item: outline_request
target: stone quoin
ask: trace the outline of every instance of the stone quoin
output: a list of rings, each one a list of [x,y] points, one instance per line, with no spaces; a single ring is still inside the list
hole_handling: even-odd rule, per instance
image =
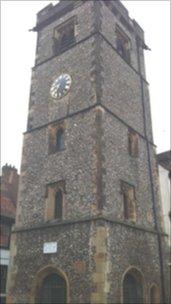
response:
[[[137,22],[130,18],[127,10],[120,1],[101,0],[91,0],[65,1],[61,0],[58,4],[47,6],[37,14],[37,24],[32,30],[38,33],[35,65],[32,70],[31,86],[27,130],[24,135],[24,139],[16,223],[12,235],[10,272],[8,278],[8,304],[49,303],[165,303],[169,302],[167,282],[167,266],[165,262],[165,240],[160,201],[157,166],[152,132],[148,83],[145,76],[144,53],[148,48],[144,40],[144,32]],[[47,246],[48,253],[42,249],[49,243],[55,243],[57,248]]]

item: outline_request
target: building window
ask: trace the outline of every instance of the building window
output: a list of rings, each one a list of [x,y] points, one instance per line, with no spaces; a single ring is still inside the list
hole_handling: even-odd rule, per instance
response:
[[[61,125],[50,126],[49,129],[49,154],[51,154],[62,151],[65,149],[65,131],[64,126],[60,124]]]
[[[130,63],[130,51],[131,45],[130,40],[124,32],[118,27],[116,29],[116,47],[119,54],[129,63]]]
[[[63,217],[64,208],[65,200],[65,192],[66,194],[65,187],[65,182],[63,181],[59,181],[59,182],[47,185],[46,190],[46,200],[45,219],[47,220],[58,219],[62,219]]]
[[[129,221],[135,222],[136,220],[136,205],[135,190],[134,186],[131,185],[123,181],[121,181],[121,191],[123,196],[123,200],[124,218],[127,220],[131,220]]]
[[[0,226],[0,246],[5,248],[9,248],[10,244],[11,229],[11,225],[9,224],[2,223]]]
[[[129,130],[128,137],[128,148],[130,156],[134,157],[138,157],[139,151],[139,137],[137,133],[131,130]]]
[[[8,269],[6,265],[0,265],[0,278],[1,276],[0,285],[0,292],[1,294],[5,294],[6,293],[6,289],[7,273],[7,269]]]
[[[55,55],[59,54],[63,52],[73,45],[76,41],[75,36],[75,27],[76,25],[75,18],[66,23],[54,29],[53,42],[53,52]]]
[[[141,281],[135,275],[131,273],[127,273],[124,278],[123,285],[123,303],[126,304],[134,304],[132,303],[140,304],[144,303],[143,300],[143,289]]]

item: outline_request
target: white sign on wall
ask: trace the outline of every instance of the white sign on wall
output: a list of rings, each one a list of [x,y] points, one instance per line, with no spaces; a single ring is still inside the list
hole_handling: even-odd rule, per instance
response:
[[[43,245],[43,253],[45,254],[56,253],[57,251],[57,242],[45,242]]]

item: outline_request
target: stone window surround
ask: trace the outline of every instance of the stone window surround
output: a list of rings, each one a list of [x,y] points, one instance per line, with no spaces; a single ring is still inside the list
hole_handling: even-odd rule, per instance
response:
[[[48,126],[48,154],[53,154],[64,151],[66,149],[65,145],[66,143],[65,138],[66,138],[65,134],[66,126],[66,122],[62,122],[54,124]],[[56,143],[57,138],[57,134],[59,130],[63,130],[64,142],[64,147],[61,149],[57,149],[57,141]]]
[[[146,284],[144,276],[141,270],[135,266],[134,265],[130,265],[125,271],[122,276],[121,285],[121,303],[124,303],[124,297],[123,286],[125,277],[127,274],[131,274],[142,286],[142,288],[143,302],[146,303],[147,301],[147,284]]]
[[[136,197],[135,186],[131,184],[126,181],[122,180],[120,180],[121,190],[121,194],[123,198],[122,201],[123,201],[123,205],[124,219],[135,223],[136,221]],[[133,196],[134,196],[131,200],[130,197],[129,190],[133,191]],[[126,194],[125,197],[124,199],[124,194]],[[127,200],[125,199],[126,197],[127,199]],[[127,209],[125,208],[126,206],[127,208]],[[131,204],[128,204],[129,203]]]
[[[72,45],[76,43],[76,38],[78,34],[78,25],[77,16],[72,16],[72,17],[60,24],[53,29],[53,49],[54,47],[53,53],[58,54],[60,54]],[[63,49],[62,49],[59,41],[59,49],[58,51],[55,45],[60,39],[59,37],[61,36],[62,38],[62,34],[60,34],[66,30],[64,29],[66,29],[71,26],[72,25],[74,32],[74,37],[72,37],[71,42]]]
[[[39,271],[35,274],[35,278],[34,278],[31,290],[30,303],[35,304],[37,303],[38,294],[41,286],[45,277],[51,274],[52,273],[56,273],[60,276],[66,281],[67,291],[67,303],[69,304],[70,302],[70,286],[68,278],[64,271],[55,265],[55,264],[52,263],[47,265],[43,268],[39,269]]]
[[[135,158],[139,156],[139,138],[138,133],[137,133],[133,130],[129,128],[128,133],[128,151],[130,156],[135,157]]]
[[[149,292],[150,303],[155,304],[159,304],[160,302],[160,291],[158,285],[156,283],[152,283],[150,287]],[[152,296],[152,290],[154,290],[154,294]]]
[[[66,202],[65,198],[66,194],[66,190],[65,181],[63,180],[62,180],[46,185],[46,189],[45,200],[46,201],[45,206],[45,219],[46,221],[53,220],[62,220],[65,214],[65,209]],[[62,218],[55,218],[55,198],[56,194],[60,189],[62,193]]]
[[[131,64],[131,48],[132,50],[131,40],[121,27],[116,23],[115,31],[116,43],[116,49],[117,51],[121,56],[124,60],[126,60],[127,63]],[[125,43],[126,41],[128,45],[128,49],[125,48],[125,51],[127,51],[128,51],[129,58],[125,58],[127,57],[122,55],[124,54],[120,54],[119,50],[118,52],[118,47],[117,43],[118,35],[120,35],[125,41]]]

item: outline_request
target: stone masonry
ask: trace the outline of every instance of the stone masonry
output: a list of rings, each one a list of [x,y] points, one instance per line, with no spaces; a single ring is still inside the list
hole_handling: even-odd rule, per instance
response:
[[[135,20],[130,19],[127,11],[120,1],[75,1],[61,1],[55,6],[49,5],[38,13],[36,27],[32,30],[37,31],[38,35],[35,65],[32,70],[31,87],[27,130],[24,135],[24,139],[16,223],[12,235],[10,274],[8,278],[8,304],[17,304],[36,303],[43,276],[54,271],[60,274],[65,279],[67,287],[67,303],[123,303],[123,279],[126,272],[132,269],[141,274],[143,289],[143,303],[150,303],[150,286],[157,286],[159,304],[169,302],[167,291],[167,265],[165,265],[165,236],[162,219],[155,152],[152,134],[148,84],[146,80],[143,51],[147,48],[144,41],[144,32]],[[46,218],[46,193],[47,185],[65,180],[65,195],[62,220]],[[75,43],[61,54],[53,55],[53,29],[72,18],[76,19]],[[121,191],[121,180],[134,186],[136,199],[136,223],[124,218],[123,195]],[[52,82],[63,73],[71,74],[72,84],[69,93],[61,99],[54,101],[49,92]],[[55,125],[65,125],[65,150],[49,155],[49,127]],[[117,24],[131,40],[131,56],[130,63],[126,62],[117,51],[115,29]],[[138,158],[131,157],[128,152],[128,132],[131,128],[138,136],[139,146]],[[58,242],[58,253],[43,254],[43,246],[44,242]]]

